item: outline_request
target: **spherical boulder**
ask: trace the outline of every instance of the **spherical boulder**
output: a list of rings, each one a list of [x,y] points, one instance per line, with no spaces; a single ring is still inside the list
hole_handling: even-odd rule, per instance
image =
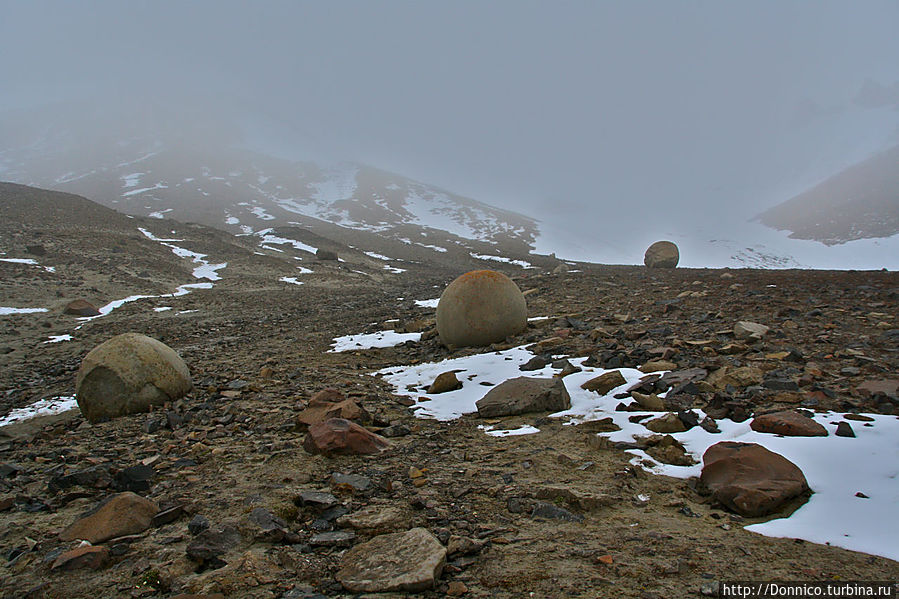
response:
[[[527,324],[527,309],[524,296],[516,284],[504,274],[488,270],[480,270],[466,273],[457,278],[445,289],[438,303],[436,316],[438,333],[443,343],[449,346],[483,346],[500,341],[525,329]]]
[[[677,246],[673,242],[667,241],[657,241],[650,246],[646,251],[644,257],[644,265],[650,268],[675,268],[679,260],[679,251]]]
[[[171,348],[155,339],[137,333],[125,333],[112,338],[91,350],[84,358],[76,377],[76,399],[82,413],[88,421],[95,423],[128,414],[150,411],[151,407],[180,398],[191,390],[192,384],[188,368],[179,355]]]

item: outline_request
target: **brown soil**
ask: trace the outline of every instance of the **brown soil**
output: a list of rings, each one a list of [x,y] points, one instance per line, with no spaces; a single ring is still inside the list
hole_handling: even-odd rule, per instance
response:
[[[339,354],[327,353],[333,336],[390,328],[433,331],[433,310],[416,307],[412,300],[434,298],[466,265],[449,263],[415,264],[404,274],[386,275],[361,257],[339,264],[308,263],[316,271],[299,287],[277,282],[292,258],[258,256],[240,239],[179,225],[185,246],[229,263],[216,287],[177,298],[141,300],[73,331],[80,321],[61,314],[61,307],[91,285],[109,299],[189,282],[190,266],[164,252],[145,286],[48,255],[39,262],[57,266],[57,278],[36,268],[20,269],[0,282],[6,302],[42,301],[52,312],[1,317],[0,414],[43,397],[73,393],[74,373],[86,352],[114,334],[133,330],[158,338],[179,352],[191,369],[196,389],[168,409],[184,423],[146,433],[145,424],[163,413],[135,415],[91,426],[75,413],[6,428],[0,437],[0,462],[15,464],[21,471],[0,480],[0,501],[12,497],[14,505],[0,512],[0,585],[6,597],[169,597],[181,592],[222,592],[229,597],[276,598],[297,586],[330,597],[350,597],[333,578],[344,549],[301,547],[312,535],[312,514],[293,503],[300,490],[329,488],[330,473],[360,474],[372,480],[369,490],[331,489],[351,512],[370,504],[392,504],[408,510],[411,526],[487,541],[478,555],[452,557],[436,588],[419,596],[444,597],[451,582],[464,582],[467,597],[698,597],[702,584],[718,580],[898,580],[899,562],[802,541],[764,537],[741,529],[757,520],[735,518],[697,491],[695,482],[650,475],[629,463],[630,456],[602,441],[589,426],[572,427],[541,418],[540,434],[497,439],[480,433],[474,415],[448,423],[413,418],[390,387],[370,373],[383,367],[473,353],[447,350],[432,336],[417,344]],[[899,275],[883,272],[669,270],[583,265],[576,274],[504,268],[527,294],[529,316],[568,317],[534,323],[507,345],[547,340],[554,354],[599,356],[610,351],[637,360],[653,347],[670,346],[679,368],[750,364],[767,371],[787,365],[769,354],[793,347],[802,359],[789,365],[814,374],[816,408],[896,414],[899,408],[889,397],[866,397],[856,389],[866,379],[894,378],[899,368],[896,328]],[[155,472],[148,495],[163,506],[184,505],[184,517],[118,543],[110,565],[100,570],[51,571],[46,558],[75,545],[58,540],[58,532],[113,489],[84,487],[52,492],[47,485],[54,476],[102,465],[114,473],[149,457]],[[373,428],[402,423],[412,433],[391,439],[394,448],[379,457],[325,457],[306,454],[294,417],[313,393],[331,386],[362,403],[374,416]],[[191,514],[204,514],[214,525],[235,521],[245,532],[248,512],[261,506],[286,519],[302,543],[289,545],[245,537],[226,557],[229,567],[200,573],[186,554]],[[811,397],[807,386],[799,392],[730,390],[731,399],[752,412],[792,406]],[[772,327],[764,341],[739,348],[726,332],[736,320],[752,320]],[[581,523],[531,517],[530,508],[538,497],[585,516]],[[0,231],[7,257],[23,255],[8,233]],[[48,335],[72,332],[73,342],[42,344]],[[426,483],[418,487],[408,474],[412,466],[424,472]],[[507,419],[501,426],[535,422],[532,415]],[[128,246],[119,264],[137,259]],[[154,313],[153,306],[173,306],[172,310]]]

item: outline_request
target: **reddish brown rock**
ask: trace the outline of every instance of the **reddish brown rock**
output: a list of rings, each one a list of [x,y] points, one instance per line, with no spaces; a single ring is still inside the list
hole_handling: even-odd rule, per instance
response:
[[[357,424],[346,419],[338,418],[332,418],[310,426],[309,430],[303,444],[304,449],[311,454],[338,455],[375,454],[385,450],[389,447],[389,442],[384,438],[369,431]]]
[[[899,379],[871,379],[863,382],[857,387],[857,391],[863,396],[886,395],[897,396],[899,393]]]
[[[311,397],[311,401],[324,402],[334,402],[334,403],[342,401],[346,398],[342,392],[334,388],[328,387],[317,392]]]
[[[138,534],[149,528],[153,518],[159,510],[157,504],[131,492],[125,492],[110,496],[91,512],[77,520],[62,532],[58,537],[64,541],[83,539],[95,544],[117,537]]]
[[[349,420],[363,420],[368,418],[368,412],[353,400],[347,398],[339,391],[333,388],[326,388],[319,391],[312,396],[307,407],[297,416],[297,420],[300,425],[311,426],[332,418],[341,418]]]
[[[828,436],[827,430],[819,423],[794,410],[786,410],[755,417],[750,424],[751,428],[758,432],[777,434],[785,436]]]
[[[105,566],[109,561],[110,555],[108,549],[102,546],[84,546],[62,553],[52,564],[51,569],[72,570],[86,568],[97,570]]]
[[[808,491],[809,487],[803,473],[795,464],[778,454],[770,451],[759,445],[725,441],[712,445],[703,456],[703,467],[700,479],[711,492],[716,500],[730,509],[744,516],[753,517],[763,516],[775,512],[788,501]]]
[[[617,370],[612,370],[591,379],[582,384],[581,388],[586,390],[598,392],[601,395],[605,395],[615,388],[626,383],[626,381],[622,374]]]
[[[67,304],[64,310],[64,314],[86,317],[101,315],[99,311],[94,305],[87,301],[82,299],[78,299],[72,301]]]
[[[434,381],[428,389],[428,394],[437,394],[456,390],[461,388],[463,384],[456,378],[456,371],[448,371],[437,376]]]

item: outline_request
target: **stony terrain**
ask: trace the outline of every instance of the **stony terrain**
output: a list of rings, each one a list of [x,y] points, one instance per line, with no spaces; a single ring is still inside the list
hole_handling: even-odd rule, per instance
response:
[[[475,353],[443,347],[434,334],[434,311],[413,302],[435,298],[455,276],[482,265],[464,255],[390,255],[406,272],[389,272],[382,261],[303,231],[287,231],[307,244],[335,250],[346,262],[323,260],[303,251],[261,249],[257,239],[167,221],[132,219],[65,195],[36,194],[20,203],[24,188],[2,187],[1,258],[34,258],[38,265],[0,262],[2,306],[48,308],[48,313],[0,315],[0,414],[50,396],[74,394],[74,374],[87,351],[119,332],[139,332],[161,340],[179,353],[191,369],[195,390],[161,410],[89,425],[76,410],[0,428],[0,587],[3,597],[173,597],[183,593],[253,598],[354,597],[335,577],[347,552],[379,532],[400,532],[420,527],[432,533],[450,551],[442,575],[422,597],[687,597],[710,591],[717,580],[897,580],[899,562],[792,539],[767,538],[741,529],[759,520],[732,514],[703,494],[696,481],[649,475],[619,448],[596,436],[602,422],[573,426],[535,414],[504,418],[501,427],[539,422],[540,434],[502,438],[486,437],[475,414],[448,423],[415,418],[391,387],[370,373],[385,367]],[[713,389],[700,386],[691,400],[694,407],[714,407],[733,420],[780,408],[899,414],[895,391],[874,393],[899,372],[899,276],[889,272],[853,272],[661,269],[562,264],[551,258],[534,258],[532,270],[496,262],[526,294],[529,317],[550,316],[495,349],[537,342],[541,355],[592,356],[599,365],[636,366],[656,357],[671,360],[678,369],[752,366],[762,377]],[[297,419],[315,393],[330,388],[357,402],[370,414],[362,423],[387,437],[392,446],[380,455],[324,457],[304,451],[305,428]],[[153,501],[162,511],[147,530],[102,542],[104,559],[62,562],[59,557],[79,545],[60,533],[103,498],[128,489]],[[85,299],[97,305],[136,294],[163,296],[191,279],[194,264],[136,230],[139,226],[226,266],[210,289],[133,301],[89,322],[62,313],[69,300]],[[333,337],[386,329],[422,331],[422,341],[389,348],[328,354]],[[762,323],[771,328],[761,341],[735,339],[731,330],[738,319]],[[47,344],[48,337],[66,334],[73,340]],[[284,275],[298,278],[303,286],[278,280]],[[297,275],[298,264],[314,272]]]

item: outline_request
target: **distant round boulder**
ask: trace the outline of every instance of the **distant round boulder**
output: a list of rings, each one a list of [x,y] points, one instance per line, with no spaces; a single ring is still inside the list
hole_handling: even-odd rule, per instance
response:
[[[83,299],[76,299],[67,304],[64,309],[64,314],[84,317],[88,317],[100,315],[102,313],[93,304]]]
[[[82,413],[88,421],[95,423],[132,413],[147,412],[153,406],[178,399],[190,391],[192,387],[190,373],[185,363],[175,351],[158,340],[137,333],[125,333],[112,338],[96,347],[85,356],[76,377],[76,399]]]
[[[449,346],[483,346],[500,341],[525,329],[527,324],[527,309],[524,296],[516,284],[504,274],[489,270],[467,272],[456,279],[445,289],[438,303],[436,316],[438,333],[443,343]]]
[[[650,246],[646,251],[644,257],[644,265],[650,268],[675,268],[679,260],[679,251],[677,246],[673,242],[667,241],[657,241]]]

